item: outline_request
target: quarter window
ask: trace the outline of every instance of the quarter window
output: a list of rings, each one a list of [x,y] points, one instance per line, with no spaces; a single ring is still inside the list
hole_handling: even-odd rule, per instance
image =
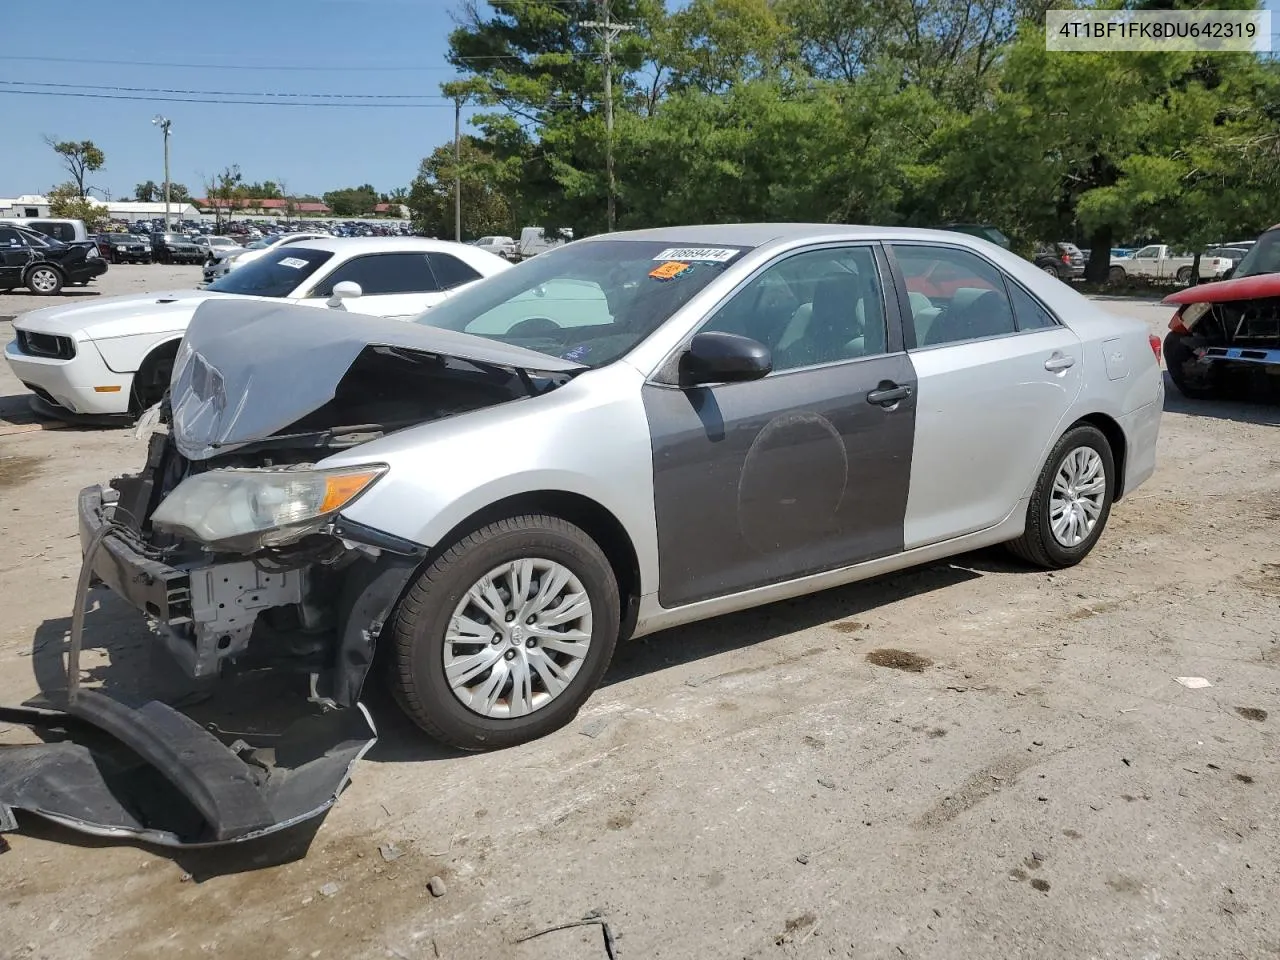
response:
[[[479,279],[481,275],[471,267],[455,256],[442,253],[429,253],[427,257],[440,289],[448,290],[469,282]]]
[[[1015,333],[1014,312],[1001,275],[995,267],[973,253],[956,248],[919,245],[892,245],[893,252],[903,274],[909,297],[916,347],[929,347]]]
[[[728,332],[750,337],[771,348],[775,372],[884,353],[886,346],[885,314],[882,290],[872,248],[863,246],[819,249],[793,255],[765,269],[718,310],[701,328],[702,332]]]
[[[337,283],[349,281],[360,284],[363,296],[434,292],[439,289],[425,254],[405,252],[370,255],[356,258],[338,267],[311,294],[316,297],[328,297]]]
[[[1040,303],[1016,283],[1008,282],[1006,285],[1009,292],[1018,329],[1023,331],[1053,327],[1057,326],[1057,321]]]
[[[0,227],[0,246],[24,246],[21,235],[14,229]]]

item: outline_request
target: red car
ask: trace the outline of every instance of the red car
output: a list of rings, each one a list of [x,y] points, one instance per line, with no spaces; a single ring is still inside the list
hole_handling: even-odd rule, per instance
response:
[[[1164,303],[1178,306],[1164,343],[1165,360],[1174,383],[1184,395],[1201,400],[1248,394],[1260,376],[1268,388],[1280,387],[1280,367],[1280,223],[1265,231],[1226,280],[1189,287],[1165,298]]]

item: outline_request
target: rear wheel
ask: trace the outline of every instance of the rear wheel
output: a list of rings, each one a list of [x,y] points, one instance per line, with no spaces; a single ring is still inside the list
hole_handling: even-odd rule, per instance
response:
[[[541,737],[569,723],[600,681],[610,661],[620,628],[620,603],[617,582],[606,556],[586,533],[556,516],[524,515],[492,523],[459,540],[440,555],[410,589],[396,613],[389,632],[394,639],[391,668],[392,693],[409,717],[434,738],[464,750],[481,750],[508,747]]]
[[[1045,273],[1056,278],[1061,278],[1058,268],[1053,263],[1046,263],[1041,266],[1041,270]]]
[[[55,268],[48,266],[41,265],[33,268],[27,273],[26,284],[33,294],[42,296],[55,295],[61,291],[64,281],[62,274]]]
[[[1192,271],[1191,267],[1183,267],[1176,270],[1175,278],[1178,283],[1185,285],[1190,285],[1192,278]]]
[[[1008,545],[1011,551],[1028,562],[1048,569],[1059,569],[1077,564],[1092,550],[1106,525],[1114,495],[1116,480],[1113,454],[1109,442],[1100,430],[1090,424],[1078,424],[1067,431],[1054,447],[1038,479],[1028,507],[1026,527],[1022,536]]]
[[[1108,272],[1108,280],[1112,283],[1118,283],[1123,282],[1126,278],[1126,272],[1122,267],[1112,266]]]

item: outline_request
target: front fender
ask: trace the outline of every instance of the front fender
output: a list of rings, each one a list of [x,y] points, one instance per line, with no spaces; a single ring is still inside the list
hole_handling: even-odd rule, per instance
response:
[[[180,340],[182,336],[182,330],[151,333],[144,333],[93,341],[108,368],[115,373],[134,373],[138,371],[146,357],[156,348],[163,344]]]
[[[641,374],[624,364],[585,373],[547,395],[511,402],[421,425],[345,451],[323,461],[321,467],[381,461],[389,466],[388,473],[343,513],[352,520],[430,547],[439,546],[447,534],[469,517],[508,497],[543,492],[562,492],[585,497],[609,511],[629,534],[639,561],[642,593],[657,589],[657,551],[651,444],[647,421],[640,399]]]

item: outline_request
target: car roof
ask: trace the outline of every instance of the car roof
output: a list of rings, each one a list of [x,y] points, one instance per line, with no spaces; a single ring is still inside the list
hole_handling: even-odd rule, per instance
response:
[[[736,246],[759,247],[772,243],[811,239],[836,238],[933,241],[955,244],[968,235],[946,230],[886,226],[799,223],[743,223],[664,227],[596,235],[579,242],[623,239],[668,242],[675,244],[722,243]]]
[[[339,253],[390,251],[452,252],[464,251],[473,255],[477,252],[484,253],[468,245],[434,239],[413,237],[373,237],[351,238],[325,237],[298,241],[290,246],[305,246],[310,249]]]

